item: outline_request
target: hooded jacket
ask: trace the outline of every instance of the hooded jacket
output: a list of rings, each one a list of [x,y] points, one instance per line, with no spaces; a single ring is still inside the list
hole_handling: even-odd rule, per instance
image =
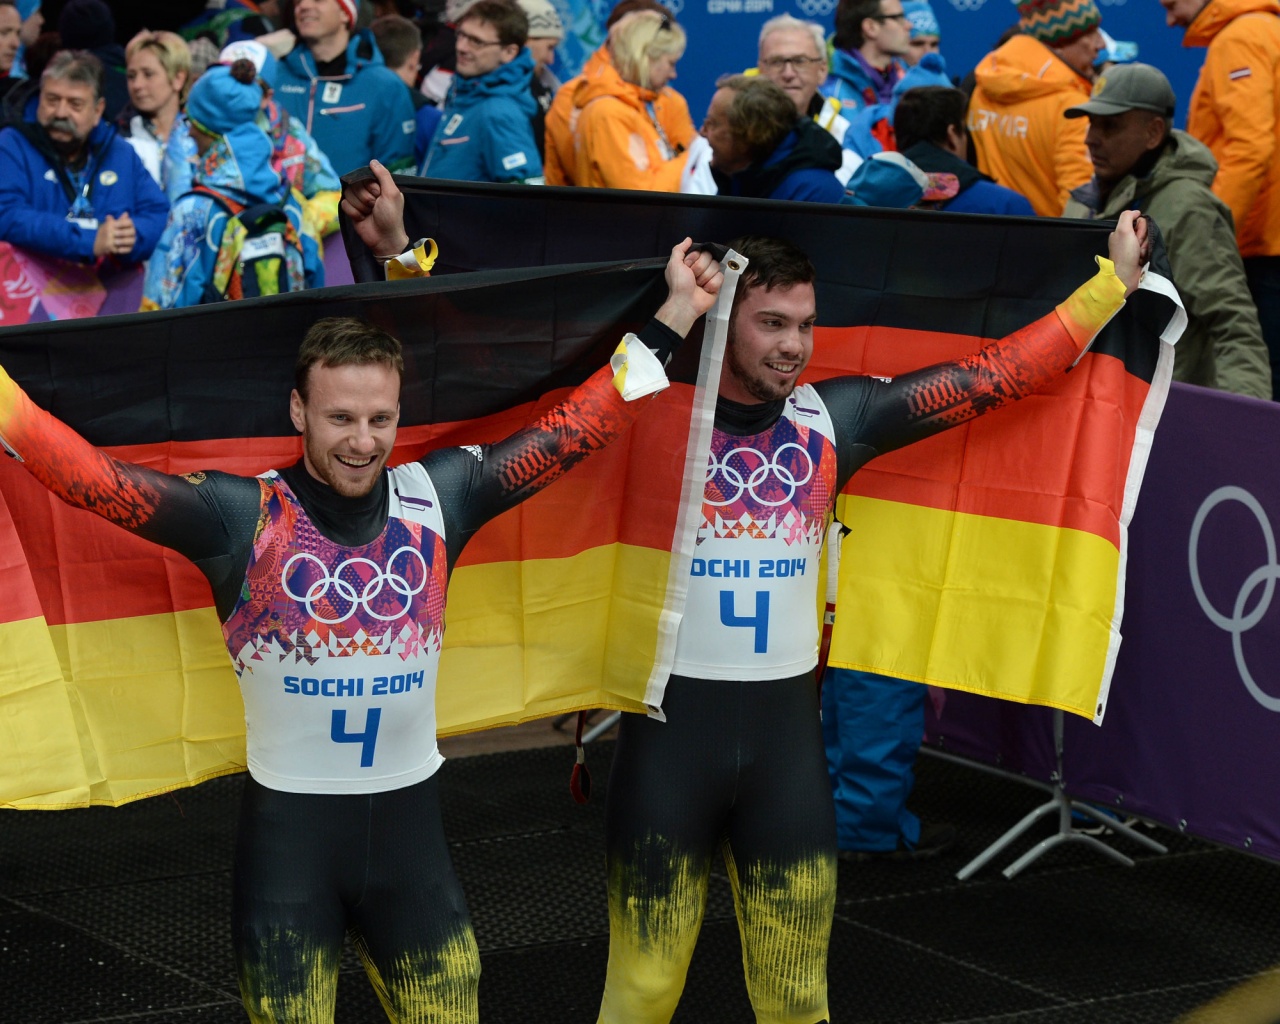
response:
[[[1240,253],[1245,257],[1280,255],[1280,96],[1280,0],[1212,0],[1185,30],[1183,45],[1209,48],[1189,105],[1187,131],[1208,146],[1220,166],[1212,189],[1232,211]]]
[[[883,99],[879,89],[860,61],[847,51],[837,49],[832,52],[829,77],[819,90],[822,95],[838,100],[841,104],[845,115],[851,119],[856,112],[866,107],[881,103]],[[895,58],[886,73],[891,86],[897,84],[905,74],[905,66]]]
[[[574,104],[575,91],[583,81],[600,74],[600,68],[613,65],[607,46],[602,45],[590,55],[580,75],[570,80],[558,90],[546,117],[544,170],[547,185],[573,185],[575,165],[574,131],[580,110]],[[657,121],[672,146],[688,149],[697,133],[691,119],[686,101],[682,94],[668,87],[657,92],[653,101]]]
[[[138,263],[149,257],[159,241],[169,210],[168,200],[135,153],[112,124],[102,120],[91,132],[87,143],[89,154],[77,186],[42,128],[34,122],[24,122],[0,131],[0,241],[58,258],[92,261],[98,223],[109,215],[117,217],[127,212],[135,225],[136,243],[124,263]]]
[[[1060,216],[1071,190],[1090,181],[1093,171],[1085,144],[1087,118],[1064,118],[1064,110],[1090,99],[1090,84],[1043,43],[1027,35],[1017,35],[982,60],[975,71],[976,84],[969,106],[967,127],[976,149],[978,168],[1001,185],[1027,196],[1037,215]]]
[[[771,154],[730,176],[713,171],[720,195],[814,202],[838,203],[844,196],[845,188],[834,175],[842,163],[842,149],[830,134],[809,118],[802,118]]]
[[[535,64],[527,48],[522,48],[516,58],[482,75],[468,78],[455,75],[444,105],[442,116],[420,171],[424,177],[493,182],[542,182],[542,166],[530,121],[538,110],[529,88]]]
[[[270,99],[259,114],[257,122],[273,143],[272,167],[288,187],[298,191],[307,221],[318,237],[324,237],[336,230],[338,225],[338,207],[341,196],[341,184],[329,159],[299,121]]]
[[[592,74],[582,76],[574,90],[572,100],[576,120],[573,124],[574,156],[573,183],[579,186],[678,192],[687,156],[687,148],[692,139],[692,123],[687,137],[677,138],[667,133],[666,120],[658,111],[670,89],[656,92],[625,81],[611,62],[602,62]],[[687,118],[687,106],[680,98]]]
[[[299,119],[329,160],[338,176],[367,165],[371,158],[377,158],[393,172],[407,172],[413,167],[413,144],[416,125],[413,105],[399,78],[387,68],[370,32],[363,30],[352,35],[347,50],[346,74],[324,78],[318,76],[315,60],[307,46],[300,41],[276,66],[275,100],[294,117]]]
[[[245,206],[263,203],[282,203],[302,242],[302,254],[288,250],[291,290],[324,286],[324,269],[316,240],[306,227],[296,193],[291,192],[271,166],[272,142],[256,123],[241,125],[219,138],[198,163],[193,181]],[[147,268],[142,309],[180,308],[200,304],[207,283],[213,276],[218,251],[227,220],[222,207],[210,196],[192,192],[175,202],[162,237]]]
[[[1174,379],[1262,398],[1272,398],[1270,359],[1236,246],[1229,209],[1209,188],[1219,167],[1208,149],[1188,134],[1176,129],[1146,176],[1128,175],[1118,182],[1102,203],[1096,181],[1074,191],[1063,216],[1090,219],[1113,219],[1125,210],[1136,209],[1150,216],[1161,230],[1175,282],[1189,315],[1189,323],[1175,349]]]

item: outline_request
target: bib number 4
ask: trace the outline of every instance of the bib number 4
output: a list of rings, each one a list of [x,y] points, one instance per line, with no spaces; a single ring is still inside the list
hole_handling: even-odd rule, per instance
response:
[[[769,591],[755,591],[755,606],[753,615],[737,615],[735,591],[720,591],[720,621],[724,626],[753,629],[754,634],[753,641],[755,654],[764,654],[768,650],[768,628],[770,597]]]
[[[361,743],[361,752],[360,767],[367,768],[373,765],[374,755],[380,719],[381,709],[376,707],[367,709],[364,732],[348,732],[346,726],[347,710],[333,710],[331,721],[331,740],[336,743]]]

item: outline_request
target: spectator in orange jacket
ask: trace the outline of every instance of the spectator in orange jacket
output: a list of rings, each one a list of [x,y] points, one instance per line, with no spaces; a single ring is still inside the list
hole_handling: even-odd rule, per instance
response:
[[[1280,144],[1280,16],[1280,0],[1161,0],[1169,26],[1185,27],[1183,46],[1207,46],[1206,58],[1190,101],[1187,132],[1207,145],[1220,166],[1212,189],[1231,209],[1238,245],[1271,359],[1274,392],[1280,385]]]
[[[1071,190],[1091,180],[1092,167],[1085,144],[1085,124],[1062,117],[1065,110],[1090,98],[1092,63],[1104,45],[1099,28],[1101,17],[1094,0],[1022,0],[1018,4],[1021,32],[984,58],[975,71],[976,85],[969,105],[968,126],[980,169],[1001,185],[1025,195],[1039,216],[1061,216]]]
[[[623,17],[611,30],[607,41],[612,63],[600,65],[595,74],[584,78],[575,89],[572,102],[578,117],[573,127],[574,151],[574,181],[578,186],[636,189],[678,192],[689,145],[695,135],[691,123],[675,137],[668,133],[655,108],[676,73],[676,64],[685,49],[685,32],[667,16],[651,11],[637,11]]]
[[[600,66],[612,63],[607,44],[598,48],[586,61],[581,74],[565,83],[558,91],[546,115],[544,173],[547,185],[573,185],[574,154],[573,127],[578,114],[573,104],[574,92],[581,81],[599,72]],[[683,95],[665,88],[654,102],[656,116],[670,138],[695,131]],[[639,10],[652,10],[664,15],[670,12],[657,0],[620,0],[611,11],[605,25],[607,32],[625,15]]]

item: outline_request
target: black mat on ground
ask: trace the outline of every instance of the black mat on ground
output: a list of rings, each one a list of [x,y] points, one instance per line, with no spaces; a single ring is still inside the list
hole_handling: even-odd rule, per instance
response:
[[[1160,831],[1171,853],[1156,857],[1114,840],[1138,861],[1128,870],[1075,845],[1055,849],[1010,882],[999,870],[1053,827],[1049,822],[968,882],[956,881],[955,872],[1043,798],[1040,790],[969,767],[922,757],[913,805],[926,819],[954,821],[961,833],[956,852],[924,863],[842,864],[830,960],[830,1001],[835,1024],[1164,1024],[1242,980],[1272,968],[1280,958],[1280,866]],[[0,1021],[47,1024],[118,1021],[226,1024],[241,1021],[229,940],[230,861],[241,777],[232,777],[116,810],[0,813]],[[452,759],[443,770],[446,823],[458,872],[468,893],[482,955],[481,1010],[485,1024],[594,1021],[607,958],[602,826],[610,744],[597,744],[590,753],[598,794],[585,809],[570,802],[566,785],[572,754],[566,747]],[[727,879],[717,872],[677,1024],[716,1024],[751,1020]],[[386,1020],[353,954],[343,966],[337,1020],[345,1024],[375,1024]]]

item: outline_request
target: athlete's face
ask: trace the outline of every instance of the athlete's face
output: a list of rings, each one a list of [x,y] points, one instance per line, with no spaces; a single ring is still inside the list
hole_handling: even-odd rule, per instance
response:
[[[312,366],[308,379],[308,398],[304,401],[296,389],[291,393],[290,412],[293,424],[304,436],[304,464],[309,473],[344,497],[362,497],[375,486],[394,445],[399,414],[400,375],[394,368],[378,362],[364,365]]]
[[[790,395],[812,355],[813,325],[816,318],[816,300],[813,284],[803,283],[784,288],[751,287],[737,306],[731,327],[719,392],[725,399],[748,404],[776,400]]]

